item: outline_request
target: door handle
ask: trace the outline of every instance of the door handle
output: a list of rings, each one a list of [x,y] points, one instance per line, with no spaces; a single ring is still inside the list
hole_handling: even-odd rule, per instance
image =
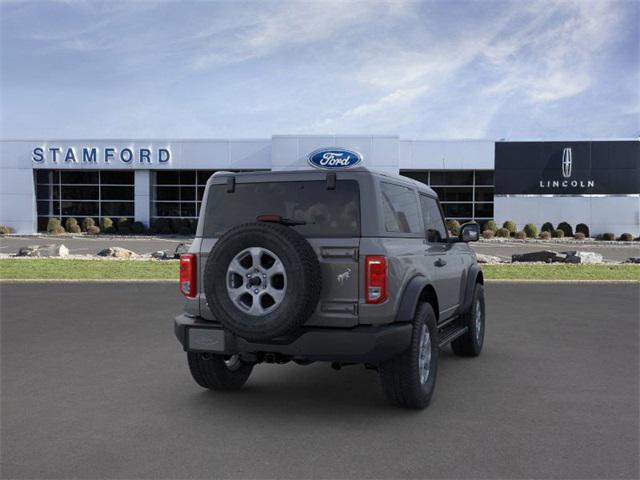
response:
[[[434,262],[434,265],[438,267],[442,267],[446,265],[447,263],[444,259],[440,258]]]

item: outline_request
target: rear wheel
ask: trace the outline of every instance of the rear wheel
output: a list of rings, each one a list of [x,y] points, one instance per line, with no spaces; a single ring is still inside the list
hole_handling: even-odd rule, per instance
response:
[[[430,304],[423,303],[418,306],[414,321],[411,342],[409,347],[404,353],[389,361],[382,363],[379,367],[379,373],[384,393],[389,401],[402,407],[423,409],[428,406],[434,391],[438,364],[438,338],[435,314]]]
[[[455,355],[473,357],[479,355],[482,351],[485,333],[485,309],[484,288],[482,284],[477,283],[475,286],[473,296],[471,307],[465,314],[460,317],[460,325],[468,328],[467,332],[463,335],[459,337],[450,344]]]
[[[253,369],[253,365],[242,362],[237,355],[230,356],[193,352],[188,352],[188,363],[191,374],[196,383],[205,388],[216,390],[236,390],[241,388],[245,384]]]

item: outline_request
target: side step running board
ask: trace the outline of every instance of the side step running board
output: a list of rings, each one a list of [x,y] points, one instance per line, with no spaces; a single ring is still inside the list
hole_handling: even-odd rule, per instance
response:
[[[461,327],[452,327],[445,329],[441,332],[440,331],[441,337],[439,343],[439,347],[441,348],[445,346],[468,331],[468,326]]]

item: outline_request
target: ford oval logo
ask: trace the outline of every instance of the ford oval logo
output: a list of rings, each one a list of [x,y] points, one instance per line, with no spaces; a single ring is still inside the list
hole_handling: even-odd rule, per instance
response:
[[[326,169],[336,169],[351,168],[361,163],[362,161],[362,155],[358,152],[351,150],[340,148],[323,148],[311,152],[308,157],[308,163],[315,168]]]

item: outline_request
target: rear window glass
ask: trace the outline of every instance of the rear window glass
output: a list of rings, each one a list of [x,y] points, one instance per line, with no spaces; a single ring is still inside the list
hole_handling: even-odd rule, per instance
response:
[[[288,219],[308,222],[304,224],[291,227],[303,235],[309,237],[351,237],[360,235],[360,208],[358,183],[353,180],[337,180],[335,190],[328,190],[325,181],[280,182],[236,184],[234,192],[227,192],[227,185],[212,185],[208,194],[204,230],[204,235],[208,237],[218,237],[231,228],[237,225],[256,221],[258,215],[279,215]]]

